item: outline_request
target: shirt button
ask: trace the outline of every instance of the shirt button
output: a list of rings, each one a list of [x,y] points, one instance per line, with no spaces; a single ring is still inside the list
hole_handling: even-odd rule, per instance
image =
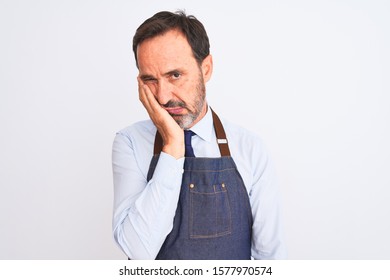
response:
[[[194,188],[194,184],[191,183],[189,186],[190,188]]]

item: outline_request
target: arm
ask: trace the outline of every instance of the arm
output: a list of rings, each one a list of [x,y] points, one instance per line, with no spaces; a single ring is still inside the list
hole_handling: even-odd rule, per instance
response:
[[[113,223],[114,237],[121,248],[130,259],[154,259],[161,247],[166,237],[172,229],[173,220],[177,206],[182,176],[182,171],[184,159],[177,160],[165,153],[161,154],[152,179],[147,183],[144,173],[140,171],[134,150],[134,144],[131,138],[121,134],[117,134],[114,141],[112,158],[113,166],[114,188],[114,212]]]
[[[281,217],[280,196],[279,190],[274,168],[262,144],[255,146],[252,160],[254,168],[253,173],[253,183],[250,198],[253,218],[252,253],[253,258],[258,259],[286,259],[286,251],[283,239],[283,233]]]

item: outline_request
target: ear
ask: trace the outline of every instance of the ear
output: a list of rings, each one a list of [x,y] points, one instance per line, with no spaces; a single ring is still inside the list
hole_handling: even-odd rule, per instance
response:
[[[202,61],[202,65],[201,65],[203,77],[205,83],[209,81],[211,77],[213,70],[213,62],[212,57],[213,56],[209,55]]]

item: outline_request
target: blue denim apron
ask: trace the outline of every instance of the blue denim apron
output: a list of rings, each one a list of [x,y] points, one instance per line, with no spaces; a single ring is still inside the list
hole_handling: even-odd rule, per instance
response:
[[[156,259],[251,259],[251,239],[252,215],[248,195],[242,179],[231,156],[223,127],[216,114],[212,111],[214,126],[221,155],[221,158],[205,158],[189,157],[185,158],[182,184],[178,204],[173,223],[173,228],[166,238],[158,254]],[[161,137],[157,131],[154,147],[154,154],[149,169],[147,180],[152,178],[162,147],[162,141]]]

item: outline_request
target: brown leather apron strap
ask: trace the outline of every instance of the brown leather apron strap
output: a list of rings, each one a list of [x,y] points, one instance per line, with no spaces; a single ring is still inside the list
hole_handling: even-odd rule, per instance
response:
[[[154,155],[159,155],[161,153],[163,146],[163,141],[161,136],[158,130],[157,130],[154,143]]]
[[[225,131],[221,122],[219,118],[211,108],[211,110],[213,119],[214,127],[216,135],[217,141],[221,155],[222,156],[230,156],[230,152],[228,144],[228,142]]]
[[[221,122],[219,118],[211,108],[210,107],[212,114],[214,127],[219,148],[221,156],[230,156],[230,152],[226,135],[225,131]],[[155,138],[154,147],[154,155],[157,155],[161,153],[163,145],[163,141],[161,136],[157,129]]]

